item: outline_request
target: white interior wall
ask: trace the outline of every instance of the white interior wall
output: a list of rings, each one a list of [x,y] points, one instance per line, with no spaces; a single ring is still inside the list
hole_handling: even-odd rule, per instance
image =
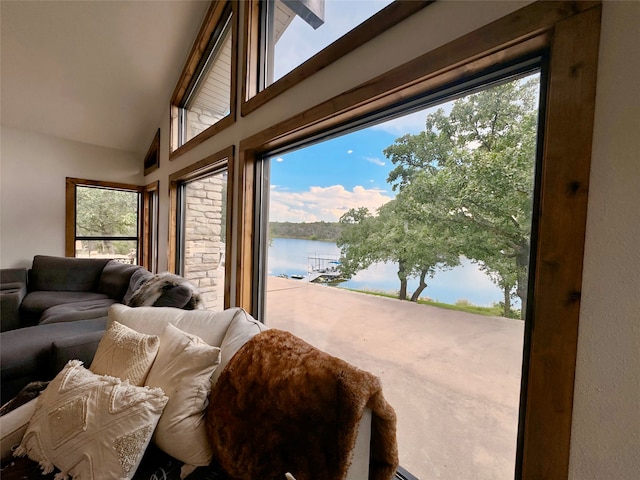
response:
[[[570,478],[574,480],[629,480],[640,476],[640,252],[637,243],[640,238],[640,137],[640,60],[637,49],[640,44],[640,2],[607,2],[603,6],[602,26],[588,211],[573,418],[570,466]]]
[[[0,268],[29,267],[35,254],[64,256],[65,226],[65,178],[69,177],[125,183],[140,184],[142,180],[142,159],[131,153],[70,141],[7,127],[2,127],[0,153]]]

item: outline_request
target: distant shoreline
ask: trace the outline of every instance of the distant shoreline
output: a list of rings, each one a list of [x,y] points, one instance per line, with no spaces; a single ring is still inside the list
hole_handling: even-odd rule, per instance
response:
[[[338,222],[269,222],[269,232],[270,238],[283,238],[304,240],[323,241],[336,243],[342,232],[344,226]]]

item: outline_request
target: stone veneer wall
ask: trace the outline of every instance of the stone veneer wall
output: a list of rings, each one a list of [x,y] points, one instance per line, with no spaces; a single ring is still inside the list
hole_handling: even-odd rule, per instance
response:
[[[193,138],[200,133],[220,120],[225,115],[219,115],[212,111],[193,106],[187,111],[187,120],[186,124],[187,128],[187,138],[189,139]]]
[[[186,188],[184,276],[195,285],[203,296],[206,308],[210,310],[222,310],[224,306],[224,265],[225,245],[222,237],[223,213],[223,206],[226,199],[223,194],[228,175],[224,172],[188,183]]]

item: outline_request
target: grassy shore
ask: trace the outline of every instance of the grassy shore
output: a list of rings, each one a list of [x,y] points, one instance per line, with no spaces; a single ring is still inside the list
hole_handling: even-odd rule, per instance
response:
[[[488,307],[476,306],[464,300],[460,300],[455,304],[449,304],[420,298],[417,303],[436,307],[446,309],[482,315],[489,316],[502,316],[502,309],[499,305]],[[348,289],[350,290],[371,295],[397,299],[398,295],[386,292],[365,290],[364,290]]]

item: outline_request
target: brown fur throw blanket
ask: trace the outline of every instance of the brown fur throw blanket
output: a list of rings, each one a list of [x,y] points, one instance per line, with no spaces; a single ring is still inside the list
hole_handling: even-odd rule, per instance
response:
[[[258,334],[246,343],[229,362],[211,393],[206,420],[214,455],[228,474],[237,480],[284,480],[286,471],[292,473],[297,480],[344,480],[351,461],[351,453],[356,441],[358,426],[365,406],[373,411],[369,478],[373,480],[388,480],[393,477],[398,464],[395,412],[383,397],[381,384],[378,378],[316,348],[289,333],[274,328]]]

